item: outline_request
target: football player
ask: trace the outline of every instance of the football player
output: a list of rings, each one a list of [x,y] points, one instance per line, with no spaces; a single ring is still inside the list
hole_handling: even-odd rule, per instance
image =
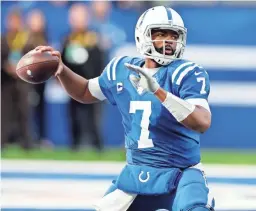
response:
[[[76,75],[62,63],[59,52],[48,46],[38,46],[37,51],[48,51],[60,58],[59,66],[56,75],[59,80],[71,97],[82,103],[93,103],[107,99],[111,103],[117,106],[122,116],[125,138],[125,144],[127,153],[127,163],[118,177],[96,206],[96,210],[107,211],[121,211],[125,210],[134,211],[154,211],[158,210],[175,211],[208,211],[214,209],[214,200],[210,196],[209,191],[200,160],[200,134],[204,132],[211,126],[211,114],[207,99],[210,91],[209,77],[205,69],[194,62],[182,59],[183,54],[186,44],[187,31],[181,17],[174,9],[158,6],[147,10],[141,16],[136,24],[135,33],[136,48],[144,58],[122,57],[112,59],[99,77],[89,80]]]

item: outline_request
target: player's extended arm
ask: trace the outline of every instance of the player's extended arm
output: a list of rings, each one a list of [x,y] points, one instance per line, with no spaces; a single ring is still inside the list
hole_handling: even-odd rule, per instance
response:
[[[155,94],[155,95],[177,120],[183,124],[187,127],[191,129],[202,133],[206,131],[210,127],[211,121],[211,115],[209,111],[201,106],[196,105],[192,105],[192,104],[184,100],[161,88],[155,79],[148,74],[144,69],[137,66],[125,63],[125,66],[134,71],[146,79],[144,85],[143,83],[139,84],[145,87],[142,87],[151,92]]]
[[[89,80],[86,79],[78,75],[71,70],[66,66],[63,63],[61,59],[61,55],[59,51],[54,50],[52,47],[48,46],[39,46],[35,49],[42,52],[48,51],[49,52],[53,55],[58,57],[59,59],[59,64],[58,69],[55,74],[55,75],[61,83],[62,85],[70,96],[74,99],[82,103],[88,104],[100,101],[97,98],[93,97],[88,88]]]

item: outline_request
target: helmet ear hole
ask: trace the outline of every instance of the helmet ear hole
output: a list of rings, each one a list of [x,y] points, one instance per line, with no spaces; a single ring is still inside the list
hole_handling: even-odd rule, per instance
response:
[[[136,37],[137,41],[139,42],[140,41],[139,37]]]

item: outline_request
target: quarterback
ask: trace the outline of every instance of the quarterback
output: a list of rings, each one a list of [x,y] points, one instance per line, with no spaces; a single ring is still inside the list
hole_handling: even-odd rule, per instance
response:
[[[172,9],[161,6],[148,9],[143,13],[136,24],[135,33],[136,48],[144,58],[126,57],[113,58],[99,77],[89,80],[77,75],[62,63],[60,53],[49,46],[38,46],[35,50],[48,51],[53,55],[58,56],[60,60],[56,76],[69,95],[76,100],[83,103],[92,103],[102,101],[106,99],[112,104],[117,106],[122,116],[122,121],[125,133],[126,164],[118,177],[112,183],[109,189],[95,206],[96,210],[105,211],[165,211],[214,211],[214,200],[210,195],[209,189],[200,159],[200,134],[204,132],[211,126],[211,114],[208,102],[208,96],[210,91],[209,76],[204,68],[192,61],[181,59],[186,45],[187,30],[180,15]]]

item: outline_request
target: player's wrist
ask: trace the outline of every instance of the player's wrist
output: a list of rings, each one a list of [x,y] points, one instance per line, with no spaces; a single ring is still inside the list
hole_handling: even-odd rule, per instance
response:
[[[191,104],[188,102],[176,96],[171,93],[167,92],[167,95],[165,99],[162,103],[162,104],[174,117],[178,122],[180,122],[187,118],[195,109],[195,105]]]
[[[57,71],[56,71],[55,75],[56,77],[61,76],[65,74],[65,72],[67,72],[69,68],[65,65],[64,64],[60,64]]]
[[[157,81],[153,78],[149,81],[149,91],[150,91],[155,94],[160,87],[160,86]]]
[[[160,87],[154,92],[154,95],[163,103],[165,100],[167,96],[167,91],[166,91]]]

